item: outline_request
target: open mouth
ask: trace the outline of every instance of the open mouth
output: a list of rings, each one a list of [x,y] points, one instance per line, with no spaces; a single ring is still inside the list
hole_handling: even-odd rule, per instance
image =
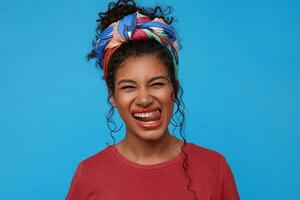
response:
[[[162,112],[160,108],[157,109],[145,112],[136,112],[132,113],[132,116],[135,118],[138,125],[144,128],[151,129],[156,128],[160,126],[162,122],[161,114]]]
[[[157,109],[149,112],[136,112],[132,114],[135,119],[141,121],[145,122],[158,121],[161,117],[161,109]]]

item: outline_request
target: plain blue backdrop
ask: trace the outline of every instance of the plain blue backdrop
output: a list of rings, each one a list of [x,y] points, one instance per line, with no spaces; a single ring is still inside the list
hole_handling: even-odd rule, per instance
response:
[[[178,31],[182,47],[180,54],[179,76],[184,90],[187,117],[186,134],[189,141],[218,151],[226,157],[234,173],[242,200],[291,200],[300,199],[300,159],[300,54],[300,1],[257,0],[247,1],[232,0],[190,1],[137,1],[139,5],[147,6],[160,5],[173,5],[176,21],[173,25]],[[90,49],[95,30],[97,13],[107,8],[108,0],[55,0],[47,1],[29,0],[25,1],[1,0],[0,7],[0,150],[0,191],[1,199],[51,200],[64,199],[69,187],[75,168],[80,161],[106,147],[105,143],[112,143],[106,124],[105,115],[108,109],[106,102],[106,89],[100,71],[95,68],[94,61],[87,63],[84,57]],[[119,141],[124,135],[123,130],[116,137]]]

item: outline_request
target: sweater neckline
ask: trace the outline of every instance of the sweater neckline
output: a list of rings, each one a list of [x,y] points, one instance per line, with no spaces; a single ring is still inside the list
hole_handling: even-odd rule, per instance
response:
[[[128,167],[145,170],[158,169],[164,168],[175,164],[179,162],[183,157],[184,159],[184,152],[181,152],[176,156],[166,161],[159,163],[146,165],[137,163],[129,160],[127,159],[120,153],[115,144],[109,147],[109,149],[111,152],[114,158],[122,164]],[[187,154],[189,150],[191,143],[187,142],[185,146],[184,145],[184,150]]]

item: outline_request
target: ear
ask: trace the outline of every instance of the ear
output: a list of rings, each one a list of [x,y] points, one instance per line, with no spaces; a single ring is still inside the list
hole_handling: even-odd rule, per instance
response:
[[[113,106],[116,106],[116,103],[114,95],[111,93],[110,92],[109,99],[110,101]]]

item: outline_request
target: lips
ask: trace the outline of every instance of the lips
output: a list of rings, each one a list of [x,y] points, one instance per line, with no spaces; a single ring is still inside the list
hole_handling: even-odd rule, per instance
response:
[[[160,108],[153,108],[151,109],[143,109],[135,110],[132,112],[132,116],[133,116],[137,124],[138,125],[143,128],[148,129],[153,129],[157,128],[161,125],[162,121],[161,113],[162,113]]]

